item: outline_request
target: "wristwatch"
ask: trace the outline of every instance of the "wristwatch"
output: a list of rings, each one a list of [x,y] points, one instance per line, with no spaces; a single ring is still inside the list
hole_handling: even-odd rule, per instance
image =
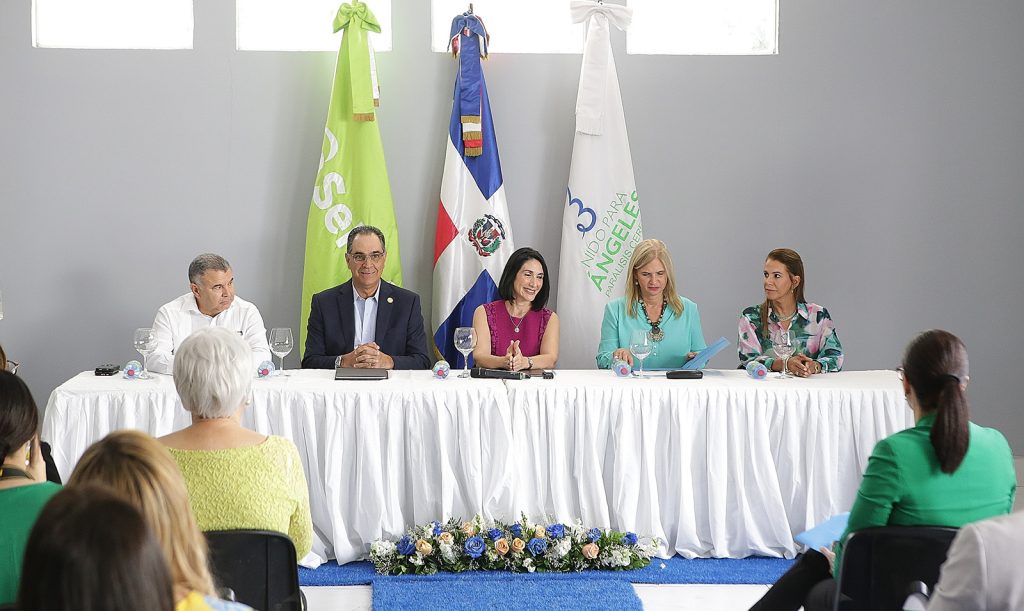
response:
[[[532,370],[533,368],[533,362],[532,357],[529,357],[527,358],[528,362],[528,369]]]
[[[340,355],[336,357],[335,364],[335,368],[337,369],[342,367],[342,355]]]

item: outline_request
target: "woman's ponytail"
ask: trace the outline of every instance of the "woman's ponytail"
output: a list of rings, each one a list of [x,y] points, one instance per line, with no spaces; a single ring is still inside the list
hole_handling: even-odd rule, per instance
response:
[[[958,377],[951,374],[942,375],[935,408],[936,417],[930,433],[930,438],[943,473],[954,473],[962,462],[967,451],[969,443],[969,416],[967,399]]]
[[[962,341],[951,333],[941,330],[930,330],[917,336],[907,348],[903,367],[907,381],[913,389],[920,409],[926,414],[935,414],[935,419],[929,435],[941,470],[945,473],[954,473],[961,464],[967,452],[969,444],[969,406],[965,390],[968,377],[968,361],[966,349]]]

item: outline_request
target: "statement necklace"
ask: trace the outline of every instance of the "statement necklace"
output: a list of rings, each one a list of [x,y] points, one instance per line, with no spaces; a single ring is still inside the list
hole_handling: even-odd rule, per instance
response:
[[[664,316],[665,311],[667,307],[667,300],[663,300],[661,312],[657,321],[651,322],[644,302],[641,298],[640,305],[646,319],[651,326],[651,339],[655,342],[659,342],[663,340],[665,335],[664,330],[660,329],[660,324]]]
[[[518,334],[520,332],[520,328],[525,318],[529,311],[517,320],[512,316],[509,308],[506,308],[506,311],[512,323],[514,328],[514,332]]]

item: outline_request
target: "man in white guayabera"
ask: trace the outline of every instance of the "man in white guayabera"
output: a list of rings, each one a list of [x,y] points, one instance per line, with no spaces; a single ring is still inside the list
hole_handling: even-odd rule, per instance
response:
[[[189,264],[188,275],[191,291],[164,305],[158,310],[153,325],[153,331],[156,341],[156,349],[148,358],[147,368],[153,372],[171,374],[173,370],[174,353],[184,339],[197,329],[213,326],[224,327],[238,333],[252,350],[254,366],[271,358],[264,322],[256,306],[235,295],[233,271],[227,260],[217,254],[205,253],[198,256]]]

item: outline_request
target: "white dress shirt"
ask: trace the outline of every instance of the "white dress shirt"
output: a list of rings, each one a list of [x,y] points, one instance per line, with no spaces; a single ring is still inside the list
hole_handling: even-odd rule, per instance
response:
[[[158,310],[153,325],[157,345],[156,349],[148,358],[147,367],[150,371],[167,374],[173,374],[174,353],[184,339],[196,330],[211,326],[219,326],[237,332],[251,348],[253,355],[254,370],[260,363],[271,359],[264,322],[256,306],[236,296],[229,307],[212,318],[199,311],[193,293],[188,293],[164,305]]]
[[[376,318],[380,288],[380,282],[373,295],[368,298],[361,297],[358,291],[353,286],[354,304],[354,346],[358,347],[360,345],[375,341],[375,334]]]

